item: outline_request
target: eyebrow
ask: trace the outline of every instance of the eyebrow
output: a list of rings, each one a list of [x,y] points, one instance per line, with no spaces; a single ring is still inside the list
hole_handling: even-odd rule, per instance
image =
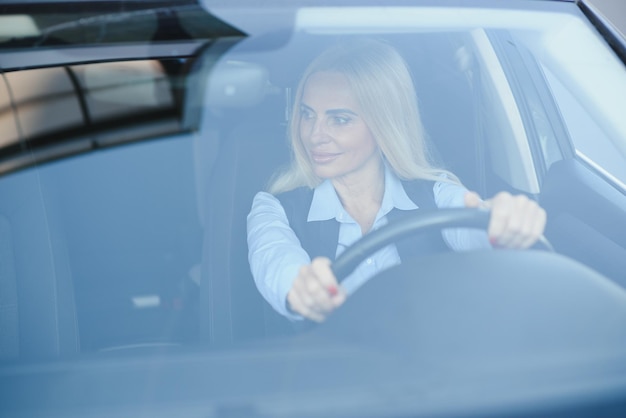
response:
[[[355,112],[349,109],[345,109],[341,108],[339,109],[330,109],[325,112],[327,115],[346,114],[350,114],[355,116],[359,116]]]
[[[359,115],[355,112],[347,108],[341,108],[337,109],[330,109],[325,112],[325,114],[330,115],[345,114],[349,114],[354,116],[358,116]],[[301,107],[303,107],[309,110],[313,111],[313,109],[307,105],[303,103],[301,103]]]

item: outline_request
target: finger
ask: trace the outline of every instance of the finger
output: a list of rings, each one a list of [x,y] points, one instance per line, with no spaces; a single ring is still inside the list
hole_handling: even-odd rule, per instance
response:
[[[320,313],[316,311],[305,308],[304,309],[302,313],[301,311],[301,315],[306,318],[315,322],[320,323],[324,322],[326,319],[326,315]]]
[[[332,301],[332,297],[325,288],[320,285],[318,281],[310,281],[305,284],[303,293],[301,297],[305,302],[309,308],[318,312],[325,314],[330,313],[335,307]]]
[[[511,196],[510,211],[508,215],[508,219],[506,229],[499,240],[499,244],[507,248],[524,248],[525,242],[529,240],[533,229],[535,202],[524,195]]]
[[[520,231],[519,237],[515,241],[513,244],[515,248],[526,249],[530,247],[540,238],[544,231],[547,217],[544,209],[540,207],[538,203],[532,199],[526,198],[523,209],[524,223]]]
[[[331,297],[337,295],[340,287],[334,274],[331,268],[331,261],[325,257],[316,257],[311,263],[312,274],[314,275],[319,283]]]
[[[320,257],[313,260],[311,264],[302,266],[299,271],[297,276],[288,295],[288,301],[293,310],[302,315],[308,318],[319,322],[325,319],[326,316],[345,301],[346,297],[345,292],[337,283],[336,279],[330,267],[330,259]]]
[[[465,207],[470,208],[477,208],[482,206],[483,202],[479,195],[475,192],[471,191],[469,191],[464,194],[464,203]]]
[[[533,208],[532,217],[526,239],[522,242],[520,247],[525,249],[530,247],[535,244],[537,240],[541,237],[545,229],[547,215],[544,209],[537,204],[535,204]]]
[[[325,319],[325,315],[309,308],[305,302],[301,299],[301,294],[293,289],[289,293],[287,299],[291,310],[304,317],[308,319],[312,320],[316,322],[323,322]]]
[[[337,308],[345,302],[347,295],[344,289],[338,282],[331,267],[331,261],[327,258],[320,257],[313,260],[311,266],[314,270],[317,277],[325,290],[333,309]]]
[[[491,211],[488,232],[489,238],[492,245],[503,245],[505,241],[504,233],[506,232],[509,219],[509,214],[511,210],[512,203],[510,194],[506,192],[500,192],[491,201]]]
[[[347,295],[343,287],[339,286],[339,288],[337,294],[332,297],[331,300],[334,306],[334,308],[336,308],[342,305],[345,301],[347,297]]]
[[[545,224],[545,211],[533,200],[524,195],[502,197],[510,202],[506,205],[509,211],[505,229],[497,238],[497,242],[499,246],[510,248],[524,249],[529,247],[542,235]],[[499,208],[505,205],[499,200],[498,205]]]
[[[334,305],[331,301],[331,298],[326,289],[322,284],[316,274],[316,272],[312,265],[301,266],[299,274],[294,284],[294,289],[298,294],[299,298],[309,310],[313,310],[317,312],[326,314],[334,309]]]

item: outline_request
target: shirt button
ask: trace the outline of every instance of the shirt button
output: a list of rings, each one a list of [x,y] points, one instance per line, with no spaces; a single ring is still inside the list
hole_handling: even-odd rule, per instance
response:
[[[367,264],[370,265],[371,265],[373,261],[372,260],[371,258],[368,258],[366,261]]]

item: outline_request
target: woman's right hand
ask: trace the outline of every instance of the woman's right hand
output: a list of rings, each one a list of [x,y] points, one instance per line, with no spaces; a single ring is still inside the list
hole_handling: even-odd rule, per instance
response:
[[[344,289],[339,285],[330,267],[332,262],[327,258],[323,257],[319,257],[312,260],[311,264],[302,266],[287,296],[288,307],[294,312],[301,315],[306,318],[318,322],[323,322],[329,314],[345,302],[346,296]]]

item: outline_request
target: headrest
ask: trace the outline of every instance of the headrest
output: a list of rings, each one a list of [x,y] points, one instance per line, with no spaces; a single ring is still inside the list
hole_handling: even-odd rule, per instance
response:
[[[258,63],[240,59],[230,59],[227,51],[230,47],[226,45],[219,48],[210,47],[200,54],[192,65],[191,69],[186,81],[186,89],[183,122],[184,127],[192,129],[198,128],[206,118],[207,111],[217,115],[223,110],[248,108],[259,104],[269,94],[278,94],[281,90],[270,83],[268,69]]]
[[[224,62],[218,62],[211,70],[208,74],[207,86],[204,105],[219,108],[237,108],[253,106],[261,102],[267,93],[272,90],[269,80],[269,74],[267,70],[260,65],[249,62],[227,60]]]

